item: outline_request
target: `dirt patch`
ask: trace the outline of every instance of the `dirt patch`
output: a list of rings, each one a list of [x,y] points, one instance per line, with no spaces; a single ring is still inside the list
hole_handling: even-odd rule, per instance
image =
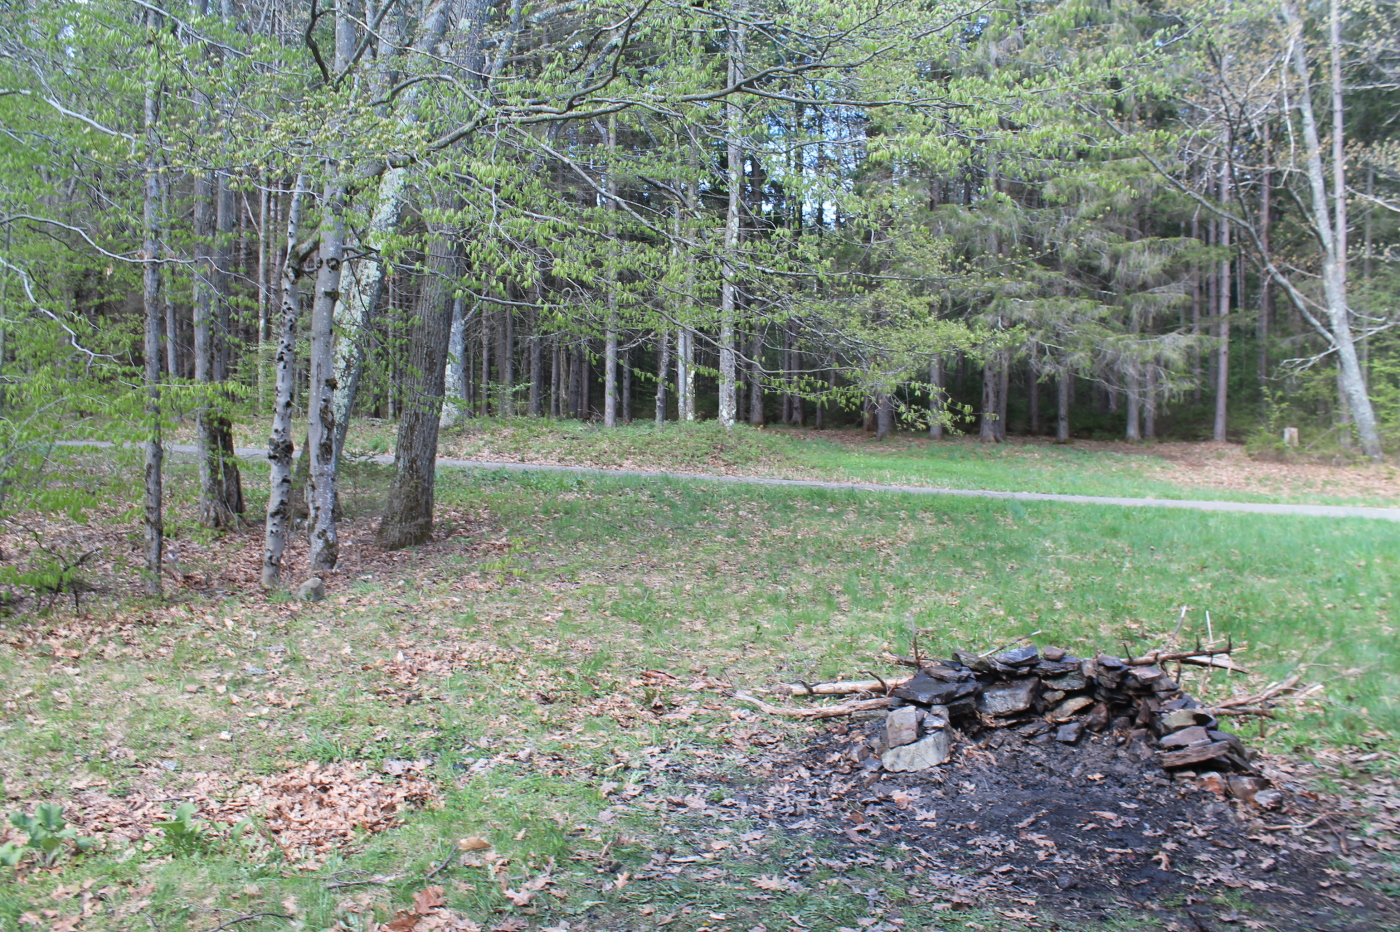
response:
[[[1389,501],[1400,501],[1400,474],[1393,465],[1336,465],[1317,463],[1271,461],[1250,456],[1243,446],[1226,443],[1156,443],[1146,446],[1117,443],[1080,443],[1075,446],[1103,449],[1125,454],[1152,457],[1164,460],[1166,465],[1157,466],[1152,477],[1184,486],[1268,494],[1311,495],[1383,499]]]
[[[1400,903],[1382,889],[1395,878],[1381,859],[1395,849],[1395,837],[1370,820],[1364,830],[1355,801],[1314,792],[1309,766],[1276,759],[1262,759],[1260,768],[1284,793],[1283,807],[1267,812],[1203,789],[1194,779],[1174,778],[1155,765],[1156,751],[1122,732],[1090,737],[1075,747],[996,731],[991,742],[962,744],[949,764],[923,773],[891,774],[861,768],[855,746],[867,731],[843,724],[814,728],[806,748],[753,755],[748,778],[719,767],[683,776],[694,795],[665,801],[671,808],[703,813],[725,796],[716,817],[750,819],[760,830],[785,833],[800,850],[802,838],[823,837],[836,856],[793,858],[777,882],[796,889],[810,884],[814,870],[844,871],[882,863],[887,875],[912,884],[907,895],[941,909],[990,908],[1013,920],[1056,919],[1070,929],[1119,917],[1154,916],[1170,930],[1234,928],[1352,932],[1397,927]],[[1374,803],[1383,814],[1395,799],[1387,794]]]

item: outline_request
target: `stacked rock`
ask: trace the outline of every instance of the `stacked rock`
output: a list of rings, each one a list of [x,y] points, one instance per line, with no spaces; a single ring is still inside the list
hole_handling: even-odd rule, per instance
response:
[[[1086,733],[1112,732],[1159,748],[1158,761],[1163,768],[1252,773],[1248,755],[1239,737],[1218,729],[1216,720],[1158,666],[1100,654],[1092,658],[1078,658],[1058,649],[1024,646],[987,656],[957,650],[951,659],[924,662],[914,676],[891,691],[892,707],[871,743],[881,767],[894,772],[921,771],[948,761],[952,753],[955,733],[971,737],[1006,728],[1007,733],[986,736],[987,743],[998,748],[1013,734],[1024,740],[1077,744]]]

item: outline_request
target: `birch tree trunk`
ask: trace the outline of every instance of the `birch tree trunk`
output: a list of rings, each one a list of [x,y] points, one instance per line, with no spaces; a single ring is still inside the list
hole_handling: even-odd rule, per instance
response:
[[[295,389],[297,325],[300,314],[300,279],[305,258],[298,243],[302,204],[306,181],[305,176],[299,173],[295,180],[288,213],[285,257],[282,268],[281,297],[281,319],[278,348],[274,362],[275,392],[272,427],[268,445],[270,480],[261,581],[265,588],[274,588],[281,584],[281,566],[292,509],[292,478],[294,445],[292,439],[293,394]]]
[[[740,236],[740,214],[744,168],[740,134],[742,130],[742,112],[731,94],[724,101],[726,124],[728,201],[724,231],[719,338],[719,402],[718,419],[727,429],[735,424],[737,401],[736,393],[737,363],[735,341],[735,326],[738,252]],[[742,75],[746,41],[745,28],[742,18],[746,15],[746,4],[738,1],[735,5],[729,29],[728,84],[732,87],[738,83]]]
[[[665,423],[667,411],[667,400],[666,395],[667,377],[669,372],[671,347],[669,330],[663,328],[658,332],[657,339],[658,346],[657,369],[658,374],[654,402],[654,416],[656,425],[660,427]]]
[[[1295,0],[1285,0],[1281,7],[1292,33],[1291,64],[1300,87],[1296,100],[1302,117],[1306,171],[1312,202],[1313,230],[1322,246],[1322,281],[1328,322],[1327,335],[1337,353],[1341,388],[1349,404],[1364,455],[1378,460],[1382,453],[1375,415],[1362,374],[1353,337],[1347,293],[1347,266],[1346,243],[1347,216],[1344,151],[1344,100],[1340,60],[1340,0],[1330,0],[1329,44],[1331,56],[1331,91],[1334,141],[1332,202],[1329,206],[1328,184],[1323,165],[1322,146],[1311,96],[1311,71],[1304,42],[1302,15]],[[1288,285],[1276,273],[1274,277],[1286,289]],[[1300,298],[1290,294],[1297,306]]]
[[[452,305],[452,314],[448,344],[448,359],[446,365],[444,400],[439,421],[439,430],[454,427],[460,417],[461,409],[460,401],[464,392],[463,371],[462,361],[465,353],[465,329],[466,321],[463,309],[464,301],[460,298],[455,298]]]
[[[309,360],[309,388],[307,397],[309,470],[308,499],[311,573],[316,575],[333,570],[338,562],[338,533],[336,522],[335,392],[338,384],[335,367],[334,310],[340,295],[345,229],[345,187],[336,167],[332,169],[338,173],[326,184],[323,198],[319,266],[311,313]]]

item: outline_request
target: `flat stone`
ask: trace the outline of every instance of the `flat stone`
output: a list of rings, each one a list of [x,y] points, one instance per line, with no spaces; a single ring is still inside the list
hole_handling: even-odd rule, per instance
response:
[[[1279,808],[1283,801],[1283,795],[1281,791],[1274,789],[1267,789],[1255,793],[1253,800],[1254,804],[1265,809],[1272,809]]]
[[[1071,672],[1043,680],[1047,686],[1053,689],[1071,692],[1086,689],[1088,685],[1087,679],[1080,670],[1076,669]]]
[[[1068,744],[1072,744],[1078,741],[1084,733],[1084,724],[1081,722],[1071,722],[1060,726],[1057,730],[1055,737],[1056,741]]]
[[[326,596],[326,592],[323,580],[319,577],[312,577],[299,584],[292,592],[293,597],[299,600],[313,602],[318,602],[324,600]]]
[[[1198,725],[1208,725],[1213,724],[1213,719],[1209,714],[1191,709],[1180,709],[1161,717],[1161,724],[1164,730],[1174,731]]]
[[[946,705],[955,700],[975,693],[982,687],[975,681],[951,682],[939,679],[923,671],[902,685],[892,690],[895,697],[922,705]]]
[[[985,714],[1000,716],[1010,715],[1030,709],[1040,689],[1040,682],[1038,678],[1030,677],[990,689],[985,689],[979,698],[978,709]]]
[[[1247,751],[1241,739],[1236,735],[1232,733],[1210,729],[1207,729],[1210,739],[1214,741],[1223,741],[1230,745],[1231,749],[1236,755],[1242,759],[1247,759]]]
[[[1059,661],[1047,661],[1043,660],[1036,665],[1033,672],[1043,679],[1062,676],[1073,673],[1082,673],[1082,661],[1066,659]]]
[[[947,730],[938,730],[917,742],[888,750],[881,756],[881,763],[888,772],[913,772],[926,770],[944,763],[950,758],[951,742]]]
[[[1066,652],[1062,649],[1052,646],[1045,649],[1042,653],[1045,660],[1054,662],[1063,659]]]
[[[969,651],[954,651],[954,660],[958,663],[972,670],[979,672],[987,672],[993,669],[989,660]]]
[[[1183,748],[1201,742],[1208,742],[1212,739],[1204,727],[1194,725],[1163,737],[1159,743],[1163,749],[1173,750]]]
[[[918,739],[918,728],[921,710],[914,706],[907,706],[891,711],[885,719],[884,742],[886,748],[894,748],[913,743]]]
[[[1219,741],[1200,746],[1189,747],[1178,751],[1162,752],[1159,757],[1159,762],[1163,768],[1183,767],[1189,765],[1222,759],[1229,753],[1230,747],[1227,742]]]
[[[1033,666],[1039,659],[1039,650],[1032,645],[1002,652],[995,655],[991,658],[994,663],[1009,667]]]
[[[921,720],[921,728],[924,733],[928,733],[934,730],[946,728],[949,724],[950,718],[948,707],[940,705],[934,705],[923,711],[923,716]]]
[[[1056,707],[1051,713],[1051,718],[1060,722],[1066,721],[1087,707],[1093,704],[1094,700],[1088,696],[1075,696],[1065,700]]]

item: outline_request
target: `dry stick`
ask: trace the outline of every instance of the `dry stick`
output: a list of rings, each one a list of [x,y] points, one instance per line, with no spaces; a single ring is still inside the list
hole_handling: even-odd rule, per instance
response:
[[[985,658],[1008,649],[1014,645],[1043,633],[1043,630],[1038,630],[1027,635],[1017,638],[1003,646],[994,648],[982,654],[978,655],[979,659]]]
[[[458,860],[462,856],[462,852],[455,852],[445,860],[439,864],[424,876],[424,882],[430,880],[450,865],[454,860]]]
[[[771,688],[770,692],[777,695],[808,696],[831,696],[846,695],[864,692],[875,692],[877,688],[888,691],[911,680],[913,675],[906,676],[881,678],[872,673],[877,679],[854,681],[838,681],[826,683],[810,684],[804,682],[789,684],[780,684]]]
[[[260,918],[266,918],[268,917],[286,919],[292,919],[293,917],[287,914],[272,912],[261,912],[247,914],[230,920],[207,931],[210,932],[218,932],[238,924]]]
[[[884,697],[851,702],[836,706],[804,708],[771,705],[742,690],[736,690],[733,694],[733,698],[753,704],[764,713],[804,719],[820,719],[844,716],[858,712],[888,708],[892,700]]]

